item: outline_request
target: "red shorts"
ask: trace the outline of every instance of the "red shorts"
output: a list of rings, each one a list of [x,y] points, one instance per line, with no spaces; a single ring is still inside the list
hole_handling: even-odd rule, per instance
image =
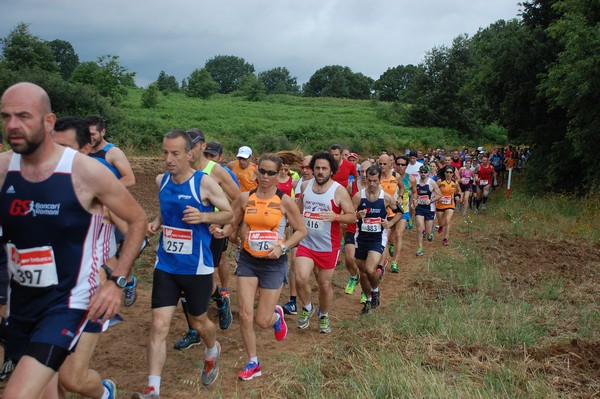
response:
[[[339,256],[339,249],[329,252],[325,252],[315,251],[308,248],[300,244],[299,243],[297,252],[295,257],[306,257],[312,259],[315,265],[321,269],[335,269]]]

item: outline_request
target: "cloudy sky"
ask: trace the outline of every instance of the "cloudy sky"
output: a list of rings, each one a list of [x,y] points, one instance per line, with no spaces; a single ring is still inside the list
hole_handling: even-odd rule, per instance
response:
[[[427,51],[436,46],[450,45],[455,36],[465,33],[470,35],[498,20],[517,18],[519,11],[518,0],[183,0],[0,0],[0,36],[5,37],[20,21],[30,24],[31,33],[45,40],[62,39],[71,43],[82,61],[95,61],[98,56],[109,54],[119,56],[122,65],[135,72],[137,85],[144,86],[155,80],[161,69],[181,80],[216,55],[232,55],[244,58],[259,72],[276,67],[286,67],[299,83],[305,83],[315,71],[326,65],[342,65],[376,79],[390,67],[419,63]]]

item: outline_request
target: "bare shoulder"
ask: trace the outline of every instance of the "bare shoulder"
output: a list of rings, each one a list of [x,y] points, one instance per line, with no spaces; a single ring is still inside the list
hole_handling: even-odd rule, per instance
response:
[[[4,182],[8,169],[13,152],[12,151],[8,151],[6,152],[0,153],[0,188],[4,183]]]
[[[107,160],[122,161],[126,161],[128,162],[127,158],[124,152],[119,148],[115,146],[112,146],[106,154]]]

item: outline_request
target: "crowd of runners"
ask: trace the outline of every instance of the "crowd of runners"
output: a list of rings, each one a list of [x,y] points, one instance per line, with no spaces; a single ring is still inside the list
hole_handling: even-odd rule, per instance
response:
[[[344,292],[350,296],[360,287],[357,314],[366,315],[381,306],[380,284],[385,272],[399,273],[399,264],[412,256],[422,256],[434,247],[426,245],[438,237],[444,246],[449,245],[454,212],[476,214],[486,209],[493,188],[506,184],[506,170],[521,167],[528,153],[512,148],[461,150],[406,149],[396,156],[391,149],[375,155],[358,153],[335,144],[311,156],[292,151],[262,154],[256,159],[250,146],[239,147],[234,161],[224,162],[224,148],[218,141],[207,142],[201,129],[173,130],[165,134],[162,143],[165,172],[156,177],[160,214],[151,222],[127,189],[135,184],[135,175],[124,153],[105,139],[106,128],[101,116],[55,118],[48,95],[41,87],[24,82],[6,89],[1,99],[2,130],[12,150],[0,153],[0,222],[3,229],[0,265],[0,306],[9,304],[0,326],[0,343],[6,348],[0,379],[8,379],[3,395],[7,398],[64,398],[67,391],[91,398],[116,398],[116,385],[89,367],[100,333],[121,321],[118,307],[135,305],[137,281],[129,270],[152,236],[159,235],[151,295],[152,321],[147,344],[148,380],[145,389],[131,396],[136,399],[160,398],[161,377],[170,345],[180,351],[204,343],[205,351],[200,381],[209,387],[218,377],[221,348],[217,327],[207,314],[212,299],[217,308],[219,330],[227,330],[233,322],[230,297],[235,294],[242,340],[248,361],[236,377],[246,381],[262,375],[255,327],[272,330],[277,341],[286,339],[290,315],[295,315],[295,327],[305,330],[316,315],[317,330],[324,335],[332,331],[333,276],[341,257],[349,276]],[[179,301],[189,324],[180,341],[170,343],[166,341]],[[235,252],[237,281],[235,293],[229,291],[229,268],[224,255],[229,248]],[[403,238],[417,240],[415,255],[406,253]],[[289,301],[278,304],[284,287],[289,293]]]

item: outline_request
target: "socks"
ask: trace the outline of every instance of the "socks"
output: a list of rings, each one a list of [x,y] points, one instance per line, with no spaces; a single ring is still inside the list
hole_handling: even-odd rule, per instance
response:
[[[160,394],[160,390],[161,376],[151,375],[149,375],[148,378],[148,386],[154,387],[155,390],[157,394]]]

